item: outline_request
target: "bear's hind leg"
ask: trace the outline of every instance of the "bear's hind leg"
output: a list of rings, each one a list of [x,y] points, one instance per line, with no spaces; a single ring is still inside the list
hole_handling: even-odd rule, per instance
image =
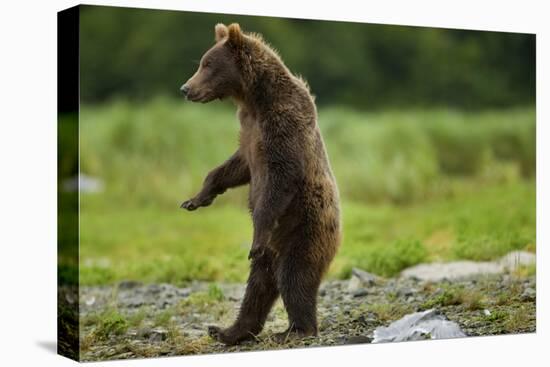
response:
[[[272,252],[267,250],[264,254],[252,260],[251,269],[244,298],[237,319],[231,327],[224,329],[214,326],[210,326],[208,330],[210,336],[227,345],[234,345],[245,340],[252,339],[261,332],[267,317],[279,293],[274,276],[274,256]]]
[[[302,256],[298,253],[294,253],[286,256],[281,262],[277,272],[279,290],[284,303],[285,308],[288,314],[289,326],[286,331],[275,335],[275,340],[282,343],[288,339],[298,337],[313,336],[317,335],[317,319],[316,315],[317,301],[317,295],[323,271],[318,264],[310,263],[306,260],[307,256]]]

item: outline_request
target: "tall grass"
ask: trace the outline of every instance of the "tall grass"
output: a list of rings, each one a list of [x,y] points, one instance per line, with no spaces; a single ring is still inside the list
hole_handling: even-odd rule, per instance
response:
[[[391,111],[373,114],[363,114],[336,108],[320,111],[320,120],[342,192],[345,197],[370,202],[375,201],[410,202],[452,190],[455,182],[474,178],[481,182],[492,183],[514,179],[521,175],[528,177],[535,173],[535,115],[533,109],[528,108],[470,114],[451,110],[411,111]]]
[[[342,195],[346,199],[368,202],[381,201],[406,203],[436,195],[449,193],[456,181],[475,178],[481,183],[492,183],[532,176],[535,171],[535,113],[533,108],[525,108],[472,114],[448,110],[416,111],[392,111],[373,114],[360,113],[340,108],[331,108],[319,110],[319,120]],[[81,168],[83,172],[103,178],[106,182],[106,196],[111,204],[135,206],[150,205],[171,206],[198,190],[206,173],[233,153],[237,147],[238,125],[233,107],[228,104],[199,105],[162,99],[158,99],[145,105],[136,105],[120,102],[101,107],[83,107],[81,117]],[[223,199],[234,203],[242,201],[242,194]]]

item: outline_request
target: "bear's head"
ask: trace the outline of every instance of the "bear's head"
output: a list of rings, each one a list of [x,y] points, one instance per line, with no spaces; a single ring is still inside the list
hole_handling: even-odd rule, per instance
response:
[[[250,42],[249,37],[242,33],[239,25],[235,23],[228,26],[221,24],[215,25],[215,45],[206,52],[201,59],[198,70],[180,89],[187,99],[194,102],[200,102],[205,103],[217,99],[221,99],[225,97],[237,97],[242,94],[243,86],[242,68],[240,66],[240,57],[242,49],[246,47],[246,43]]]

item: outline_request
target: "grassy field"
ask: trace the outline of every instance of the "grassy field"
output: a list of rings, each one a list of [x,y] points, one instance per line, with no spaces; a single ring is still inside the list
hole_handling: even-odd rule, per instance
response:
[[[394,275],[404,268],[425,261],[460,259],[488,260],[496,258],[513,249],[535,250],[535,108],[469,113],[447,110],[364,113],[337,108],[323,108],[319,112],[321,126],[343,201],[344,242],[330,270],[329,277],[347,277],[353,265],[384,276]],[[236,149],[238,126],[233,108],[225,103],[198,105],[158,98],[141,106],[118,102],[98,107],[83,106],[81,113],[81,172],[104,179],[105,189],[102,193],[81,194],[81,283],[102,284],[127,279],[181,283],[193,279],[235,281],[245,281],[248,267],[247,255],[251,237],[251,224],[246,207],[247,188],[231,190],[209,207],[190,213],[179,210],[179,203],[196,193],[209,169],[222,162]]]

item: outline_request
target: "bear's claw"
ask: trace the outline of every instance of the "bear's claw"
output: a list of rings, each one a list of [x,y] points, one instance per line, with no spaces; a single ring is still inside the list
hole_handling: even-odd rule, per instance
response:
[[[217,326],[208,326],[208,335],[212,338],[224,344],[229,346],[238,344],[243,341],[253,339],[253,335],[248,332],[243,333],[243,332],[238,330],[233,327],[227,329],[223,329]]]
[[[213,338],[216,339],[218,339],[221,329],[219,327],[215,326],[208,326],[208,335]]]
[[[192,211],[198,208],[198,206],[194,203],[193,199],[189,199],[191,200],[184,201],[180,206],[180,208],[190,210],[188,211]]]

